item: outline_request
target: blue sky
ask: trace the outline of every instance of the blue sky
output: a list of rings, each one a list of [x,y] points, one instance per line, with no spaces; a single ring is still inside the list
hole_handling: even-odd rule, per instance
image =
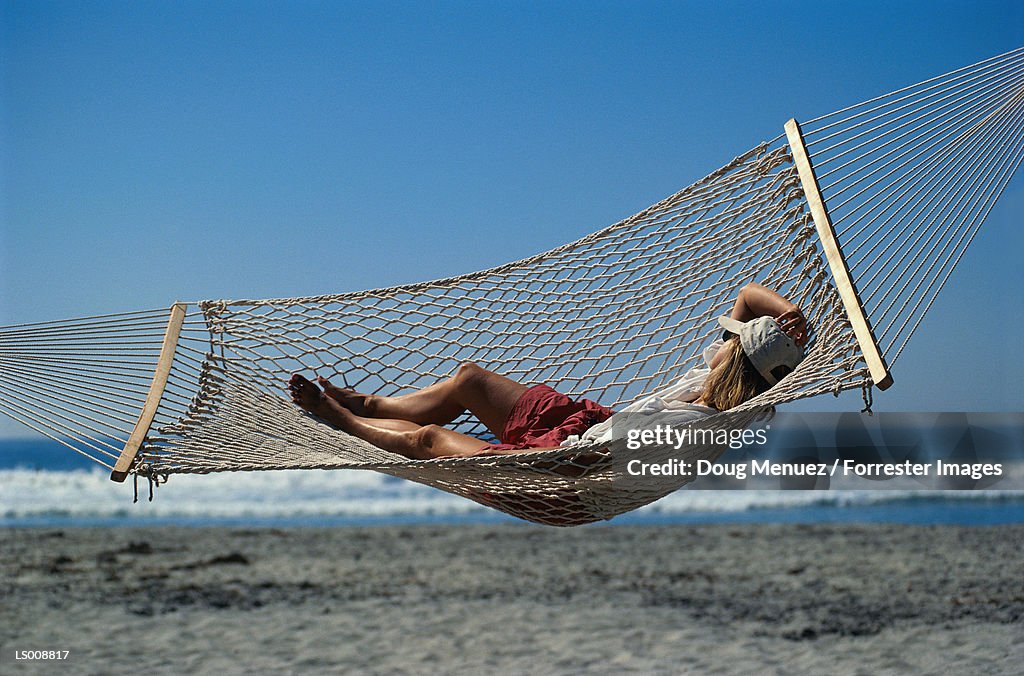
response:
[[[533,254],[617,221],[706,174],[759,142],[779,135],[787,118],[807,119],[1024,45],[1024,2],[1008,2],[6,2],[0,3],[0,324],[165,306],[177,299],[291,296],[371,288],[465,272]],[[1022,224],[1024,179],[1018,174],[897,366],[894,388],[875,397],[878,410],[1024,410]],[[826,397],[799,404],[800,410],[850,409],[860,402],[858,392],[837,402]]]

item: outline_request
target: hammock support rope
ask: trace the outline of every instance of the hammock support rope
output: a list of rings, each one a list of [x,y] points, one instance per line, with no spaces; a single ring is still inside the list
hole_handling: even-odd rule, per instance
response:
[[[286,299],[202,301],[158,310],[0,328],[0,412],[110,469],[115,481],[132,474],[162,483],[172,474],[303,468],[370,469],[436,487],[531,521],[568,526],[605,519],[652,502],[685,484],[687,477],[630,477],[627,461],[714,460],[726,447],[713,443],[628,450],[621,438],[600,449],[583,443],[538,453],[417,461],[394,455],[324,424],[293,406],[284,389],[292,371],[342,378],[351,388],[387,396],[433,384],[469,360],[525,383],[547,383],[571,396],[592,398],[614,408],[667,385],[700,361],[700,353],[716,332],[715,316],[728,312],[737,291],[746,282],[763,281],[802,307],[813,332],[802,364],[771,390],[735,409],[692,424],[709,434],[746,425],[771,407],[798,398],[892,383],[891,369],[1024,156],[1024,48],[801,124],[789,121],[782,136],[746,152],[712,174],[632,217],[558,248],[499,267],[435,281],[343,294]],[[487,439],[487,430],[466,415],[453,423],[457,430]]]

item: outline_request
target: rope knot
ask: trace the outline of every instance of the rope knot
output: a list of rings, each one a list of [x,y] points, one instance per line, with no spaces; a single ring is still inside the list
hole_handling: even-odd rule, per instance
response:
[[[216,301],[201,301],[198,305],[204,316],[211,334],[219,334],[227,332],[224,327],[225,322],[223,316],[227,309],[227,303],[221,299]]]
[[[873,386],[873,382],[866,378],[862,385],[862,396],[865,406],[861,411],[861,413],[866,413],[870,416],[874,415],[872,409],[873,399],[872,390]]]

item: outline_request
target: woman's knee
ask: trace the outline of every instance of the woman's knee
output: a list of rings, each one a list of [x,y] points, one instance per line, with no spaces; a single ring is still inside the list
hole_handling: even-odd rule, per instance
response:
[[[417,430],[409,432],[411,442],[414,447],[423,451],[430,457],[432,452],[437,450],[440,443],[444,428],[434,424],[430,424],[421,427]]]
[[[410,433],[413,437],[414,451],[415,456],[421,459],[429,459],[443,457],[465,457],[477,454],[485,444],[480,441],[479,446],[474,444],[475,440],[467,438],[470,444],[460,443],[458,439],[451,438],[460,436],[441,426],[430,424]]]
[[[461,385],[471,384],[479,381],[484,374],[488,373],[485,369],[474,362],[462,362],[457,370],[454,377],[457,383]]]

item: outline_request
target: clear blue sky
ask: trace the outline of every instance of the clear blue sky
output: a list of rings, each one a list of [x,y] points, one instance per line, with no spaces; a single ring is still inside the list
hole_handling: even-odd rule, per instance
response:
[[[806,119],[1024,45],[1024,2],[990,2],[11,2],[3,0],[0,21],[0,217],[0,324],[165,306],[177,299],[290,296],[378,287],[478,269],[545,250],[625,217],[711,171],[761,141],[776,137],[788,117]],[[1024,410],[1022,224],[1024,181],[1020,172],[895,369],[896,387],[875,397],[878,410]],[[803,410],[852,408],[860,399],[820,398],[801,404]]]

